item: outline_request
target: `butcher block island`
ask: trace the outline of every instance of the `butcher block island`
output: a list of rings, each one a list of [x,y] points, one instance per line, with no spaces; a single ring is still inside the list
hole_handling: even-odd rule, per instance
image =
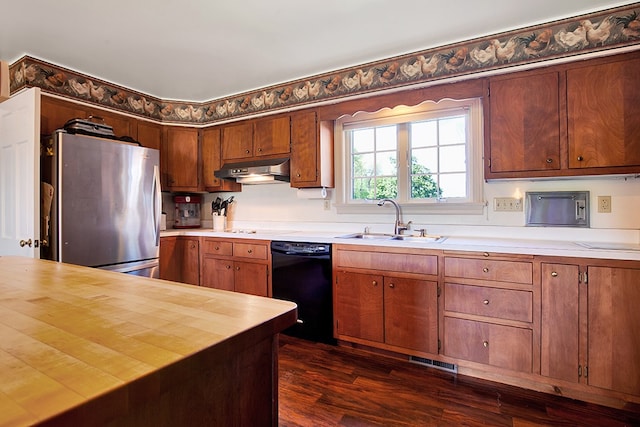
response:
[[[49,425],[54,426],[89,425],[138,426],[215,425],[252,426],[277,425],[277,334],[296,322],[296,305],[289,302],[133,276],[66,264],[20,257],[0,257],[0,426]]]

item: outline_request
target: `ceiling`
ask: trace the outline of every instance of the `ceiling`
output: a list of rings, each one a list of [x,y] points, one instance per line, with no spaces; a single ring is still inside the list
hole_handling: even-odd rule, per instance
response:
[[[165,100],[207,101],[339,69],[412,52],[633,3],[628,1],[584,0],[540,0],[525,2],[506,0],[447,0],[436,3],[422,0],[243,0],[224,1],[216,0],[113,0],[106,2],[79,0],[38,1],[34,0],[0,0],[3,19],[0,29],[0,58],[11,63],[27,55]]]

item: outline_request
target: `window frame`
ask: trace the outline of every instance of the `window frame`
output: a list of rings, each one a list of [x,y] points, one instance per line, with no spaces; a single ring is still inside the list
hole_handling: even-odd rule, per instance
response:
[[[423,214],[459,214],[482,215],[486,205],[483,194],[483,167],[482,160],[484,132],[483,127],[482,102],[481,98],[470,98],[461,100],[444,99],[437,102],[427,101],[412,107],[400,105],[393,108],[384,108],[375,112],[358,112],[350,116],[343,116],[337,120],[334,128],[336,177],[336,197],[335,206],[338,213],[381,213],[374,200],[350,200],[351,176],[351,153],[346,131],[361,127],[374,127],[450,116],[464,109],[468,114],[467,143],[466,147],[467,163],[467,199],[443,199],[398,200],[406,213]],[[408,159],[399,152],[398,159],[398,186],[410,186],[407,176],[410,172]],[[408,132],[408,124],[404,131]],[[400,167],[406,169],[401,172]],[[401,182],[404,178],[408,182]]]

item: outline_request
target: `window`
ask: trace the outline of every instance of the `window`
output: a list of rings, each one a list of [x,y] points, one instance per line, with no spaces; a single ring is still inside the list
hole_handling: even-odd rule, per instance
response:
[[[446,204],[449,211],[472,210],[482,212],[482,174],[481,168],[482,128],[480,99],[459,101],[428,102],[412,108],[398,107],[375,113],[359,113],[354,116],[341,119],[338,123],[338,133],[342,133],[341,167],[336,168],[342,173],[341,185],[338,189],[338,208],[371,205],[371,200],[385,198],[395,199],[406,207],[420,208],[422,212],[446,210],[441,206]]]

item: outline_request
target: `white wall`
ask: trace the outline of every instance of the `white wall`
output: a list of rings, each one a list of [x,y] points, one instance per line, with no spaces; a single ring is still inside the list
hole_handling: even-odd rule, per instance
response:
[[[528,181],[495,181],[484,184],[484,195],[488,205],[483,215],[434,215],[404,214],[404,221],[413,221],[413,229],[426,228],[431,234],[510,237],[578,241],[603,241],[633,243],[640,243],[640,178],[626,177],[615,177]],[[374,208],[375,214],[362,215],[340,214],[331,206],[329,210],[325,210],[325,201],[318,198],[310,199],[300,198],[297,191],[285,183],[262,185],[245,185],[242,192],[234,193],[206,194],[202,209],[203,215],[203,228],[211,228],[211,201],[217,196],[224,198],[234,195],[235,201],[229,214],[230,226],[234,228],[352,232],[361,231],[366,225],[375,231],[392,232],[394,217],[392,209]],[[560,227],[525,227],[525,212],[493,212],[493,197],[524,197],[525,191],[590,191],[591,225],[589,229]],[[606,214],[598,213],[596,207],[597,196],[611,195],[613,212]],[[174,216],[171,195],[165,194],[164,205],[170,219]],[[329,199],[333,204],[333,191],[329,189]]]

